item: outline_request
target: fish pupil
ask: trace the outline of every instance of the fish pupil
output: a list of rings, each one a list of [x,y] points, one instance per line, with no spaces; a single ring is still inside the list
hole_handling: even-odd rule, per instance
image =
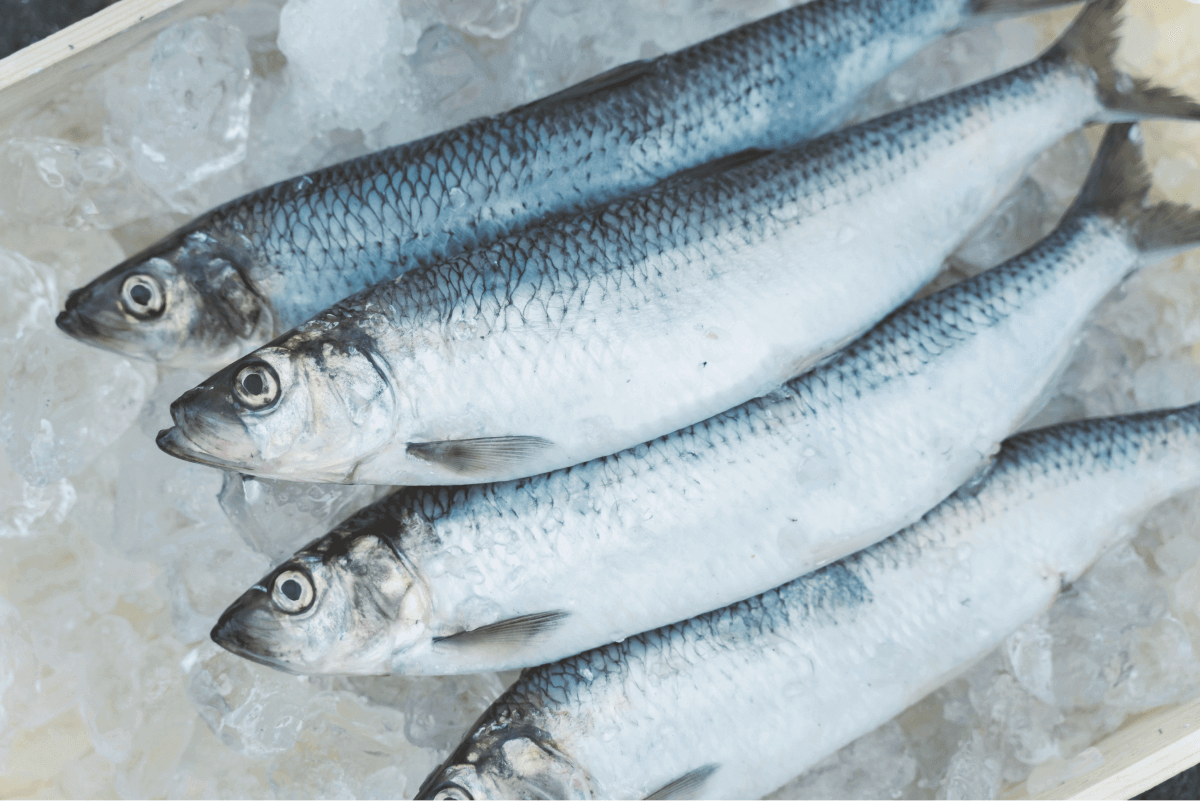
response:
[[[144,306],[148,304],[151,298],[151,291],[146,287],[142,285],[135,285],[130,290],[130,297],[136,304]]]
[[[243,386],[250,395],[258,395],[263,393],[264,389],[264,382],[261,376],[256,373],[251,373],[243,378]],[[297,588],[297,594],[300,592]],[[290,583],[295,584],[292,580]]]
[[[281,590],[286,597],[295,602],[300,598],[302,591],[300,584],[295,579],[287,579],[281,586]]]

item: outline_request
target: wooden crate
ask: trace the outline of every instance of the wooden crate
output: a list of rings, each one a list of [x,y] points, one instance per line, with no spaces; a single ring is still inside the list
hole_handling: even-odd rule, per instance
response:
[[[212,12],[231,5],[234,0],[121,0],[115,4],[0,61],[0,115],[8,117],[21,110],[38,107],[126,51],[150,39],[160,31],[183,18]],[[1132,717],[1117,731],[1095,745],[1084,765],[1086,772],[1062,780],[1030,796],[1024,783],[1004,789],[1004,798],[1127,799],[1200,762],[1200,698],[1187,703],[1151,711]]]
[[[122,0],[75,24],[0,60],[0,118],[7,119],[20,110],[36,107],[53,97],[55,93],[88,76],[123,52],[135,47],[182,18],[210,12],[230,5],[232,0]]]

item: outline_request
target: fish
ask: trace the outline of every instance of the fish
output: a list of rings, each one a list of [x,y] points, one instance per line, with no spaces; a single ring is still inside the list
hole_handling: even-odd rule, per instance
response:
[[[417,266],[453,256],[545,219],[645,188],[676,173],[753,148],[770,149],[794,143],[833,126],[866,88],[925,46],[955,29],[1002,16],[1065,4],[1065,0],[815,0],[670,54],[624,65],[535,102],[434,135],[276,183],[215,208],[70,294],[57,321],[60,329],[82,341],[126,355],[181,367],[218,369],[355,292]]]
[[[959,490],[913,525],[878,544],[776,589],[727,607],[522,673],[519,679],[471,727],[456,750],[423,782],[416,799],[549,798],[755,798],[770,792],[829,754],[894,717],[999,645],[1006,636],[1043,611],[1101,555],[1136,531],[1136,524],[1153,506],[1179,492],[1200,486],[1200,404],[1182,408],[1075,422],[1017,435],[1005,443],[987,476]]]
[[[290,672],[306,674],[449,674],[510,669],[545,663],[751,597],[873,544],[915,520],[989,465],[1001,441],[1022,425],[1062,367],[1091,311],[1123,278],[1141,266],[1200,244],[1200,211],[1172,203],[1145,205],[1150,183],[1137,128],[1121,123],[1107,131],[1082,191],[1058,227],[1032,249],[982,274],[906,305],[833,359],[763,398],[627,451],[541,476],[489,485],[405,488],[362,510],[285,560],[227,607],[210,633],[213,640],[235,654]]]
[[[158,444],[168,454],[194,462],[292,481],[438,486],[510,480],[559,469],[611,454],[711,417],[777,387],[858,336],[936,277],[945,259],[1044,148],[1090,120],[1151,114],[1197,118],[1200,105],[1144,83],[1123,92],[1110,62],[1120,4],[1109,0],[1089,5],[1063,39],[1042,58],[1005,75],[708,177],[675,184],[546,226],[366,290],[213,375],[171,404],[173,426],[159,435]]]

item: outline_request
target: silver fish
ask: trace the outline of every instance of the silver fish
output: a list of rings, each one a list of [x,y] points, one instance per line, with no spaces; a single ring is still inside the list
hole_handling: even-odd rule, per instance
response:
[[[753,798],[769,792],[830,753],[884,723],[998,645],[1005,636],[1048,607],[1062,587],[1076,580],[1102,553],[1137,529],[1135,524],[1155,503],[1200,484],[1200,404],[1182,409],[1084,421],[1022,434],[1007,441],[987,478],[963,488],[909,528],[858,554],[755,598],[543,667],[529,670],[473,725],[457,750],[427,779],[415,797],[445,799],[522,798]]]
[[[290,480],[402,485],[445,485],[516,479],[608,455],[712,416],[777,387],[866,330],[937,274],[944,259],[1044,148],[1090,120],[1155,114],[1200,117],[1200,106],[1159,89],[1119,93],[1110,62],[1118,2],[1091,4],[1059,44],[1030,66],[703,180],[679,183],[550,225],[364,291],[218,373],[171,405],[175,427],[160,435],[159,446],[182,459]]]
[[[216,369],[358,290],[423,264],[490,242],[552,214],[577,209],[648,186],[679,171],[750,148],[772,148],[798,142],[836,122],[863,90],[931,41],[978,18],[1062,5],[1060,0],[816,0],[657,59],[628,64],[532,104],[258,190],[215,209],[71,294],[57,323],[66,333],[104,348],[173,365]]]
[[[1078,202],[1055,232],[1028,252],[981,275],[906,306],[835,358],[771,395],[623,453],[531,479],[463,488],[407,488],[373,505],[286,560],[228,608],[212,631],[213,639],[236,654],[298,673],[461,673],[540,664],[750,597],[870,545],[917,519],[985,465],[1004,437],[1016,430],[1066,358],[1090,311],[1129,271],[1200,242],[1200,212],[1169,204],[1142,208],[1149,179],[1128,125],[1110,130]]]

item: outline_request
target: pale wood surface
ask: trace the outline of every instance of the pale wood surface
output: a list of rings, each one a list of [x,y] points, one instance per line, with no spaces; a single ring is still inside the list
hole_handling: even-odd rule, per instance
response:
[[[1128,799],[1151,788],[1182,771],[1200,762],[1200,698],[1183,704],[1152,710],[1131,718],[1119,729],[1092,747],[1097,751],[1088,762],[1095,767],[1031,795],[1025,783],[1008,788],[1003,795],[1007,798],[1064,799]]]
[[[122,0],[107,8],[15,53],[0,61],[0,119],[7,118],[19,111],[39,107],[58,92],[87,77],[98,68],[112,61],[121,53],[139,44],[174,22],[187,16],[208,13],[229,5],[232,0]]]

